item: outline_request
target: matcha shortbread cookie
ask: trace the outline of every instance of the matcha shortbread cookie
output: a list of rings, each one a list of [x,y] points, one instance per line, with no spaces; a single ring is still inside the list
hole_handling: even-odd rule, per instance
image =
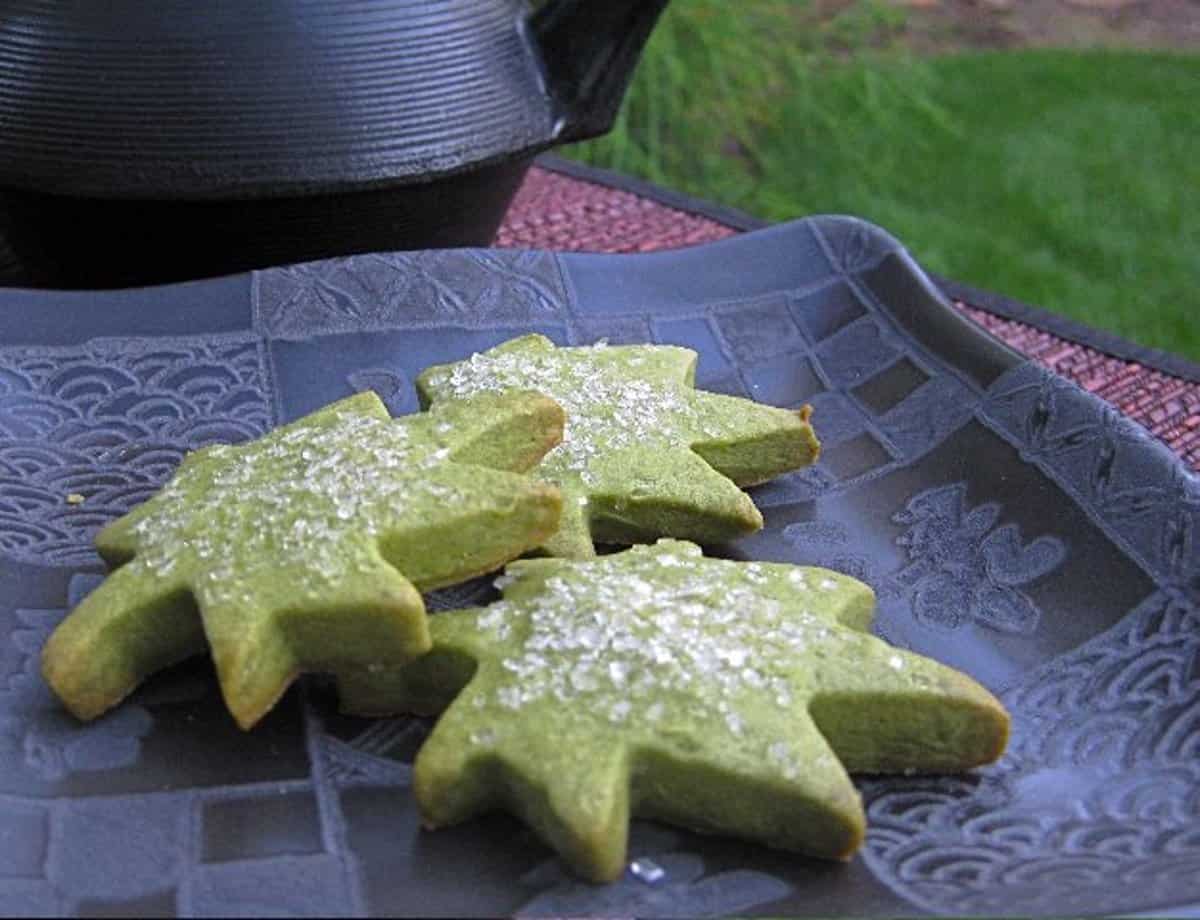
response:
[[[666,540],[591,560],[534,559],[512,563],[502,581],[504,598],[491,606],[432,616],[433,652],[391,675],[409,708],[429,715],[445,710],[415,760],[414,787],[424,821],[430,828],[450,824],[490,809],[506,809],[523,819],[581,875],[595,881],[615,879],[623,870],[630,815],[660,819],[702,831],[727,834],[819,857],[847,859],[862,843],[866,817],[848,772],[957,771],[997,759],[1006,745],[1010,719],[996,698],[969,677],[929,659],[891,646],[868,633],[875,597],[865,584],[825,569],[705,559],[694,544]]]
[[[536,474],[561,486],[565,499],[559,532],[542,547],[550,555],[582,558],[594,555],[593,543],[639,543],[670,535],[703,543],[726,542],[762,528],[762,515],[742,488],[812,463],[820,450],[805,409],[795,412],[693,388],[697,354],[686,348],[656,345],[559,347],[543,336],[529,334],[460,362],[428,368],[416,381],[423,404],[512,388],[537,390],[561,403],[568,414],[563,443],[548,454]]]
[[[43,674],[57,695],[77,717],[90,720],[116,704],[151,673],[210,647],[226,703],[239,724],[247,729],[267,713],[299,672],[318,671],[335,675],[345,709],[376,712],[388,705],[371,694],[370,674],[402,663],[431,648],[421,590],[435,588],[492,570],[545,540],[556,528],[562,502],[557,488],[517,474],[535,465],[561,438],[563,415],[556,403],[535,393],[488,394],[440,405],[434,412],[393,420],[375,393],[349,397],[247,444],[210,446],[189,455],[160,493],[101,531],[95,544],[108,562],[120,566],[53,632],[42,653]]]

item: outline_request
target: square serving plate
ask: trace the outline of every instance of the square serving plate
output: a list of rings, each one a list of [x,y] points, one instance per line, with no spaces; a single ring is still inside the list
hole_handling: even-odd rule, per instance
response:
[[[0,914],[354,914],[623,916],[1004,914],[1037,915],[1190,911],[1200,902],[1200,486],[1168,450],[1106,404],[1009,350],[954,313],[895,239],[860,220],[826,217],[790,223],[691,249],[633,256],[466,250],[365,255],[159,288],[93,293],[0,290]],[[358,389],[374,388],[396,415],[418,410],[412,383],[417,372],[532,330],[564,343],[661,341],[699,351],[699,386],[789,407],[810,402],[825,449],[818,466],[752,490],[767,519],[761,534],[718,551],[738,557],[828,565],[863,578],[878,590],[880,635],[967,671],[999,693],[1014,715],[1014,740],[998,765],[954,778],[863,778],[871,833],[859,857],[837,865],[637,821],[629,852],[666,870],[654,885],[632,875],[604,887],[580,884],[517,822],[501,815],[436,832],[422,832],[408,786],[410,761],[427,727],[422,721],[344,719],[320,681],[304,683],[254,732],[242,735],[222,707],[206,660],[160,675],[107,717],[83,726],[58,707],[38,675],[38,652],[50,630],[103,571],[89,543],[97,528],[152,493],[189,448],[249,438]],[[486,600],[492,589],[485,579],[433,595],[434,609]]]

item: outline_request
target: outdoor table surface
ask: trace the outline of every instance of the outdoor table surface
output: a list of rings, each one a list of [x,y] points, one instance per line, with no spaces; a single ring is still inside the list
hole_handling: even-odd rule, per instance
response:
[[[1162,440],[1193,469],[1200,470],[1200,365],[1173,354],[1136,345],[1111,334],[1079,324],[1055,313],[934,275],[934,280],[956,307],[1008,345],[1103,398]],[[729,208],[681,194],[620,174],[588,167],[554,156],[543,156],[527,176],[507,214],[495,244],[502,247],[621,253],[645,252],[701,244],[764,226],[763,222]],[[911,254],[920,262],[919,250]]]
[[[409,776],[384,758],[410,755],[422,729],[400,719],[350,726],[294,694],[264,731],[245,736],[223,717],[203,680],[126,710],[127,722],[113,721],[113,735],[84,734],[78,748],[43,688],[20,657],[8,661],[10,722],[21,731],[32,710],[40,713],[39,733],[15,734],[9,763],[34,765],[0,796],[0,820],[9,819],[8,882],[0,906],[53,915],[69,907],[86,915],[222,913],[269,904],[310,913],[402,909],[414,879],[427,869],[427,886],[454,879],[456,843],[419,848],[397,872],[395,828],[416,832],[414,806],[394,792]],[[997,866],[1018,866],[1011,891],[1040,890],[1038,878],[1068,878],[1082,862],[1073,850],[1040,875],[1063,827],[1078,841],[1123,842],[1165,828],[1153,843],[1136,843],[1137,868],[1115,882],[1162,893],[1167,871],[1190,872],[1187,815],[1173,823],[1192,800],[1176,797],[1176,779],[1188,765],[1196,643],[1189,633],[1192,601],[1173,599],[1174,583],[1155,571],[1146,576],[1154,603],[1141,606],[1100,646],[1109,657],[1069,659],[1070,682],[1098,675],[1107,696],[1090,722],[1084,702],[1067,704],[1056,726],[1077,717],[1086,728],[1123,721],[1115,741],[1141,757],[1128,785],[1115,782],[1123,809],[1145,806],[1150,819],[1127,828],[1109,823],[1103,799],[1091,817],[1072,826],[1066,807],[1046,827],[1046,839]],[[1200,468],[1200,366],[1178,356],[1146,349],[1009,298],[934,277],[955,308],[1022,353],[1102,397],[1164,441],[1190,468]],[[763,226],[748,215],[622,176],[543,156],[527,177],[496,240],[499,246],[565,251],[642,252],[699,245]],[[50,578],[28,602],[15,593],[8,599],[25,653],[36,655],[35,635],[63,612],[71,591],[96,582],[62,567],[42,566]],[[1091,769],[1071,772],[1074,740],[1108,736],[1062,733],[1061,751],[1039,765],[1022,764],[993,788],[998,803],[1023,781],[1034,778],[1033,807],[1077,776],[1085,776],[1084,796],[1115,774]],[[917,901],[859,861],[846,883],[864,882],[862,905],[893,913]],[[810,905],[841,904],[843,875],[813,871],[812,889],[802,892]],[[179,750],[197,762],[206,786],[158,786]],[[1166,712],[1144,749],[1161,744],[1170,754],[1138,753],[1130,738],[1141,735],[1154,705]],[[961,862],[928,862],[933,871],[996,872],[970,850]],[[1029,805],[1021,804],[1015,823],[978,824],[976,833],[1021,836]],[[506,866],[521,867],[501,850],[487,871],[496,897],[516,897],[498,884]],[[1004,811],[981,798],[970,800],[983,819]],[[961,838],[922,837],[935,855]],[[1152,875],[1147,854],[1165,857],[1167,869]],[[1163,798],[1138,798],[1139,791],[1162,783]],[[141,755],[143,733],[156,761],[147,769]],[[509,826],[496,824],[481,840],[496,842]],[[1200,918],[1199,903],[1168,912]],[[15,564],[10,586],[35,567]],[[1068,697],[1065,691],[1034,711],[1041,714]],[[163,707],[162,734],[152,735],[158,706]],[[691,890],[711,893],[712,873]],[[211,748],[178,740],[194,736],[220,746]],[[1115,530],[1097,524],[1097,545]],[[1129,706],[1119,697],[1129,686],[1137,690]],[[75,767],[64,751],[83,751]],[[1171,813],[1157,826],[1150,812]],[[156,785],[146,794],[142,770]],[[1125,917],[1162,915],[1124,910]],[[1178,863],[1169,848],[1182,841]],[[116,762],[125,773],[105,774]],[[246,763],[263,772],[240,773]],[[112,785],[113,774],[131,786]]]

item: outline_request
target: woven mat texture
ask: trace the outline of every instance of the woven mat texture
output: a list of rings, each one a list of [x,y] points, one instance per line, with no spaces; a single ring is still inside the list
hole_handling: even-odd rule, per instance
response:
[[[521,187],[497,237],[497,246],[575,251],[640,252],[689,246],[724,238],[739,231],[709,218],[671,207],[632,192],[534,167]],[[956,303],[966,315],[1006,343],[1113,404],[1165,442],[1193,468],[1200,470],[1200,385],[1101,352],[1027,324],[1000,317],[972,304]]]

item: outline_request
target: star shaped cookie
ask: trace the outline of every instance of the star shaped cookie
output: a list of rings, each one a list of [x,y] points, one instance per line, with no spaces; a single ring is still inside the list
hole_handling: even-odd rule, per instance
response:
[[[529,334],[460,362],[428,368],[416,381],[423,404],[512,388],[537,390],[558,401],[568,413],[563,443],[547,455],[535,474],[562,487],[565,503],[559,531],[541,548],[550,555],[583,558],[595,555],[593,543],[640,543],[668,535],[710,544],[727,541],[760,530],[763,518],[751,499],[741,489],[814,462],[820,449],[804,408],[799,413],[693,388],[696,354],[687,348],[655,345],[559,347],[543,336]]]
[[[375,393],[366,392],[338,402],[244,445],[215,445],[189,454],[160,493],[104,529],[95,541],[103,557],[119,567],[64,620],[43,648],[43,673],[54,691],[77,717],[89,720],[116,704],[152,672],[210,647],[226,703],[243,729],[260,720],[300,672],[330,672],[337,678],[344,709],[375,712],[388,705],[373,696],[369,676],[429,650],[430,642],[421,593],[492,570],[545,540],[556,527],[562,500],[556,488],[518,474],[534,465],[561,439],[563,412],[553,401],[532,392],[491,393],[438,405],[432,412],[393,420]]]
[[[630,815],[652,818],[820,857],[847,859],[863,842],[864,810],[847,772],[957,771],[996,759],[1007,744],[1007,712],[985,688],[955,670],[877,639],[868,632],[875,598],[867,585],[829,570],[704,558],[694,544],[667,540],[590,560],[537,559],[513,562],[502,579],[504,598],[491,606],[432,616],[433,652],[392,674],[395,693],[415,712],[443,713],[415,760],[414,789],[425,823],[437,828],[498,807],[522,818],[581,875],[595,881],[613,880],[623,871]]]

